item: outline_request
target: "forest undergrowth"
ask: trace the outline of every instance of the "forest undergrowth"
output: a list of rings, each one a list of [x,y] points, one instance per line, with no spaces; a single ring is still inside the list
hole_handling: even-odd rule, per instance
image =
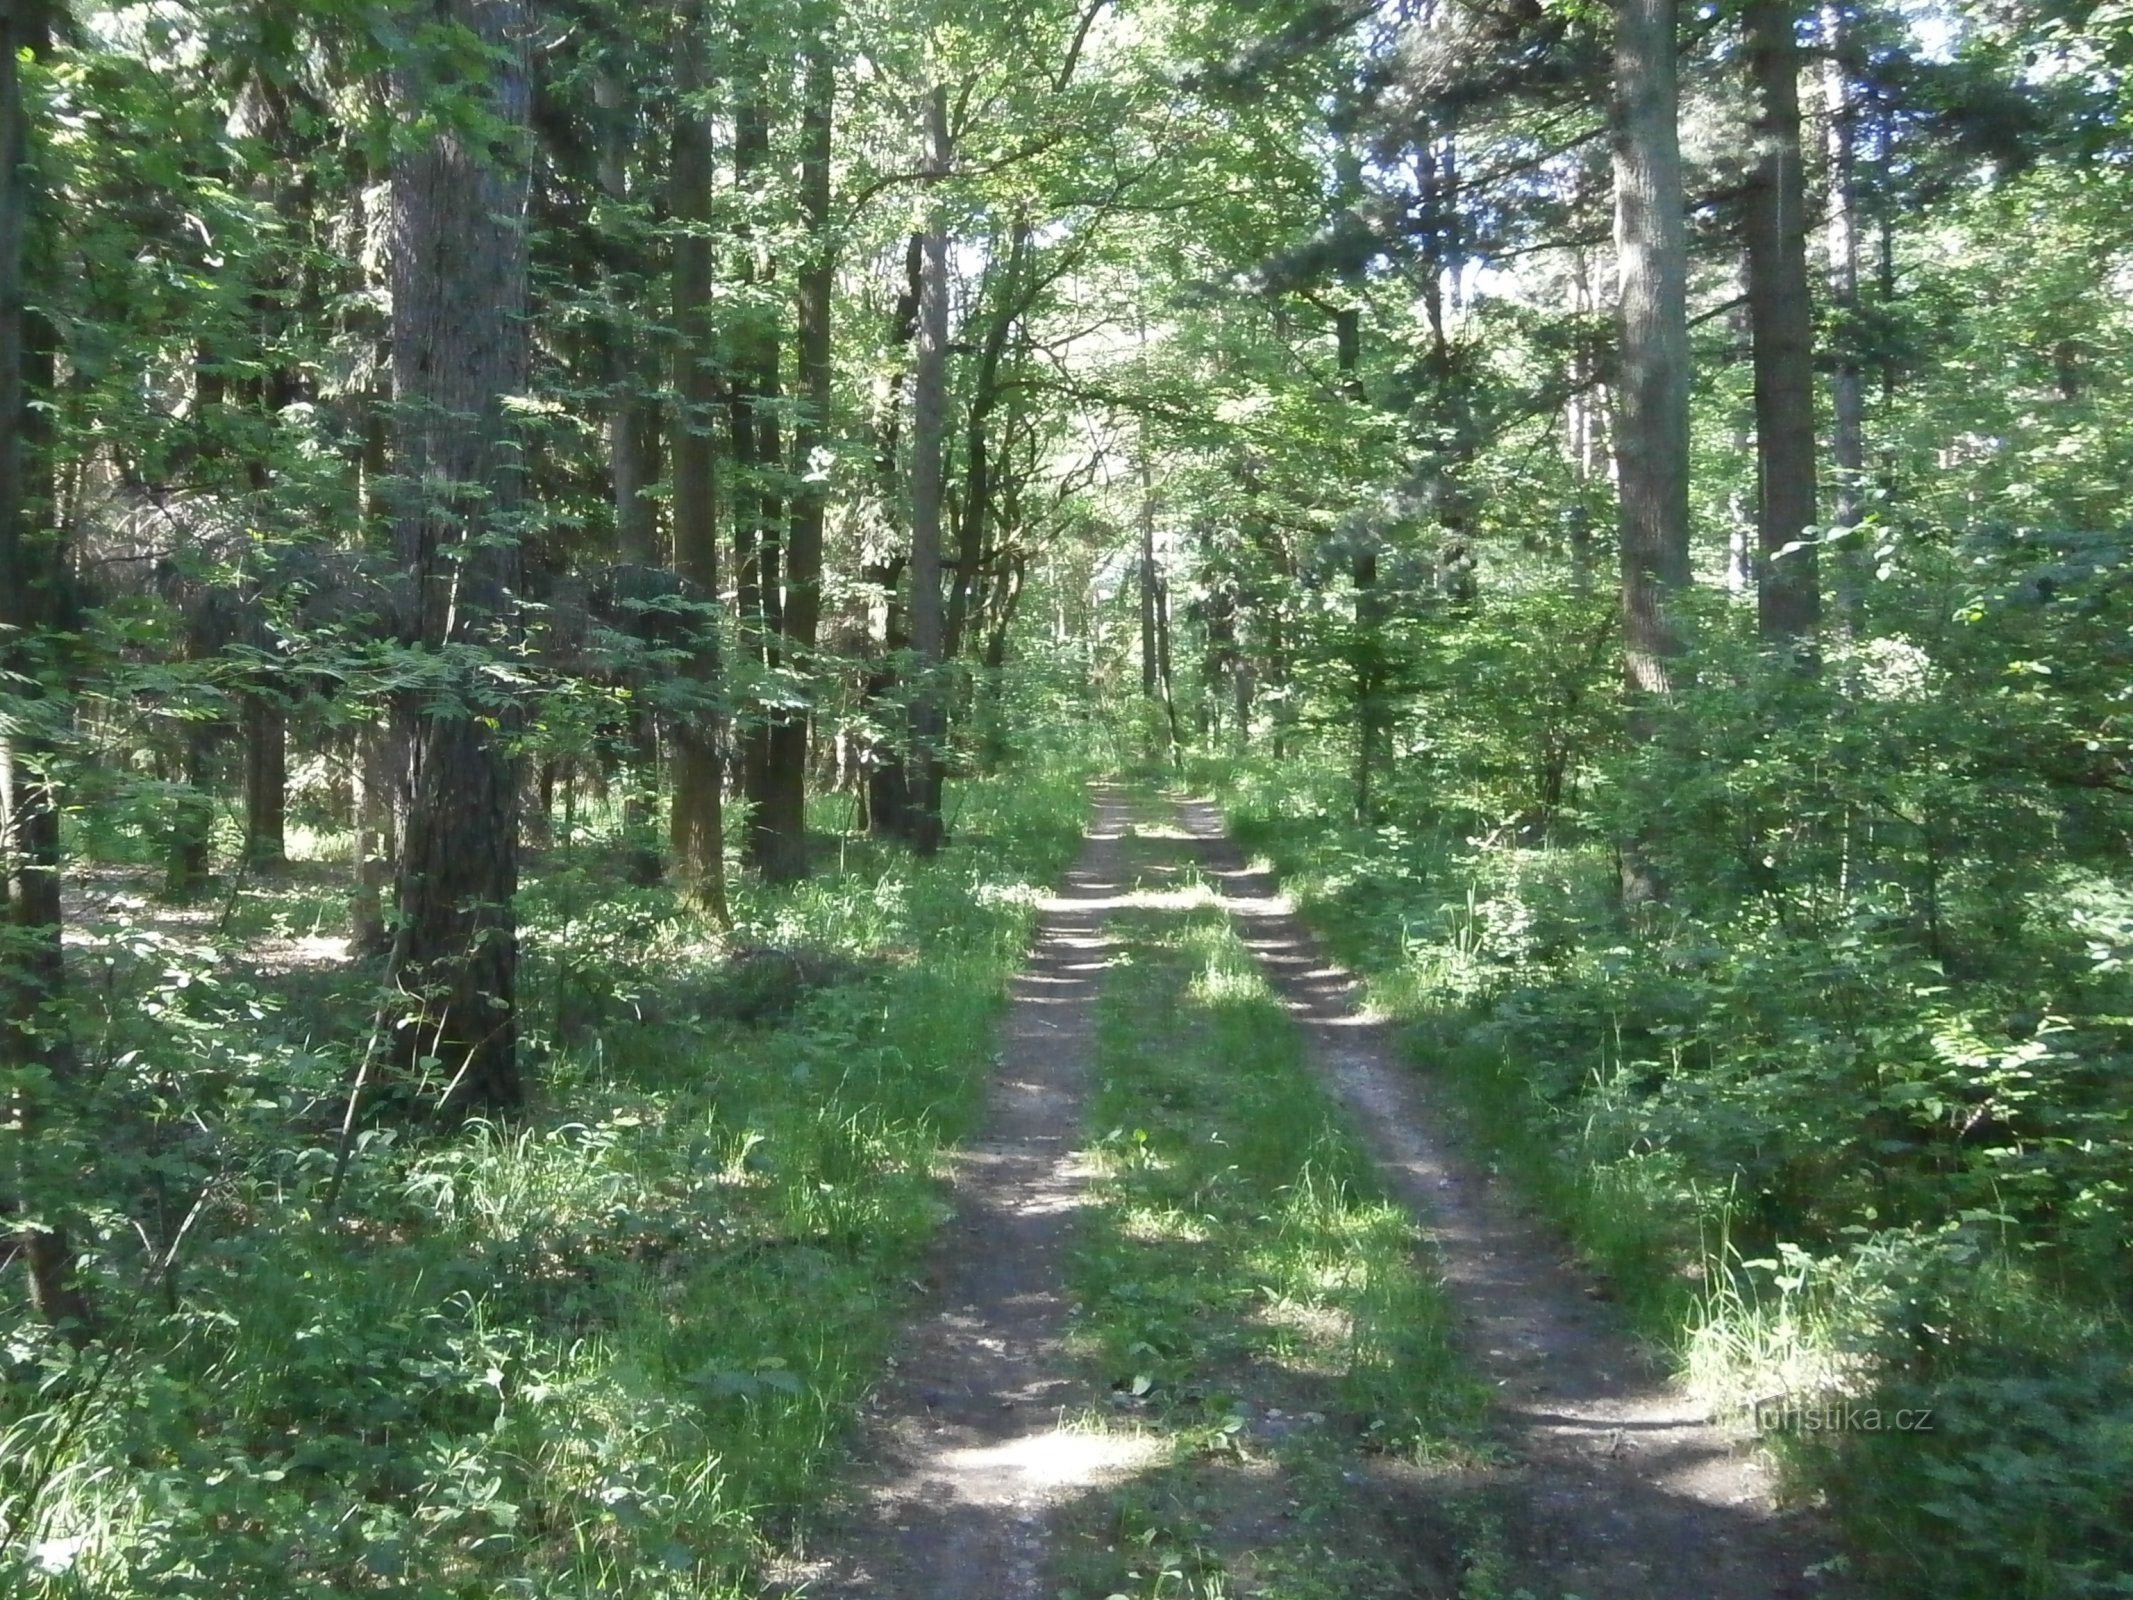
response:
[[[2122,1237],[2125,980],[2094,957],[2109,886],[2072,871],[2013,906],[1951,893],[1941,907],[1951,945],[1936,959],[1901,919],[1788,920],[1773,899],[1707,897],[1625,921],[1612,846],[1590,834],[1552,843],[1407,794],[1415,824],[1353,825],[1344,772],[1291,751],[1284,763],[1209,761],[1194,776],[1222,795],[1239,842],[1274,868],[1338,957],[1366,977],[1374,1005],[1404,1025],[1416,1062],[1452,1088],[1469,1135],[1609,1278],[1640,1331],[1666,1350],[1714,1408],[1755,1426],[1799,1493],[1827,1498],[1883,1593],[2059,1600],[2133,1594],[2133,1348]]]
[[[854,840],[804,886],[743,892],[732,937],[717,937],[665,889],[621,890],[608,846],[558,847],[524,892],[526,1032],[545,1058],[540,1096],[523,1116],[454,1136],[365,1121],[337,1173],[339,1123],[376,977],[363,966],[275,971],[252,958],[322,914],[302,874],[241,889],[217,928],[158,930],[141,916],[90,928],[79,958],[102,973],[87,1049],[97,1090],[78,1153],[97,1190],[83,1252],[107,1334],[80,1352],[24,1319],[0,1329],[0,1592],[42,1597],[291,1595],[702,1597],[751,1593],[750,1567],[790,1532],[877,1368],[920,1248],[944,1213],[936,1160],[974,1117],[1004,983],[1023,956],[1037,898],[1074,850],[1085,805],[1078,772],[1057,768],[959,789],[951,847],[931,862]]]

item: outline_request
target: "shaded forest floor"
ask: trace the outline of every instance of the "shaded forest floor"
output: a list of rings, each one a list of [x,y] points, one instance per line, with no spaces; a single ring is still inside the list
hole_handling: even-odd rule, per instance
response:
[[[800,889],[741,892],[735,935],[715,938],[663,889],[629,890],[600,846],[549,852],[523,893],[524,1006],[537,1095],[520,1121],[449,1138],[381,1121],[360,1128],[339,1182],[336,1125],[376,978],[339,943],[345,885],[320,861],[173,909],[131,868],[76,873],[73,962],[94,1101],[72,1135],[91,1194],[78,1220],[108,1340],[83,1360],[19,1323],[0,1330],[0,1590],[39,1597],[328,1594],[730,1597],[762,1594],[1301,1600],[1811,1596],[1866,1592],[1801,1499],[1788,1503],[1744,1430],[1705,1420],[1747,1374],[1817,1399],[1828,1376],[1746,1356],[1689,1399],[1665,1374],[1696,1351],[1681,1308],[1724,1311],[1716,1259],[1629,1206],[1536,1094],[1542,1074],[1427,1019],[1462,991],[1442,973],[1417,990],[1407,945],[1358,920],[1310,851],[1345,847],[1323,811],[1272,822],[1235,789],[1245,841],[1282,861],[1345,957],[1376,967],[1367,999],[1201,805],[1103,791],[1093,828],[1080,772],[1059,767],[964,789],[951,847],[933,863],[844,839]],[[1889,1495],[1783,1440],[1800,1493],[1851,1515]],[[1865,1458],[1912,1474],[1990,1468],[1945,1447],[1877,1438]],[[2012,1440],[2002,1455],[2076,1475],[2099,1457]],[[1913,1559],[1899,1527],[1856,1553],[1879,1578]],[[1758,1327],[1707,1313],[1695,1337]],[[1404,889],[1350,873],[1352,892]]]

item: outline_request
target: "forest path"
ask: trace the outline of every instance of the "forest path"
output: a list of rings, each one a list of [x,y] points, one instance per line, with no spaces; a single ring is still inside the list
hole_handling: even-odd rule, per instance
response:
[[[1063,1347],[1070,1313],[1065,1261],[1087,1177],[1079,1162],[1096,1001],[1113,948],[1105,930],[1109,910],[1127,890],[1122,839],[1129,807],[1121,795],[1099,788],[1094,819],[1062,887],[1042,904],[1031,960],[1013,982],[982,1132],[959,1156],[952,1184],[956,1214],[934,1247],[928,1272],[932,1307],[900,1340],[893,1373],[870,1395],[862,1421],[855,1494],[814,1533],[812,1558],[789,1578],[808,1597],[868,1597],[872,1600],[1040,1600],[1048,1514],[1057,1504],[1132,1471],[1154,1448],[1150,1440],[1062,1426],[1065,1416],[1088,1403],[1084,1378]]]
[[[1494,1432],[1510,1463],[1488,1497],[1502,1523],[1514,1591],[1591,1600],[1787,1600],[1845,1592],[1825,1568],[1827,1540],[1805,1517],[1778,1509],[1768,1468],[1706,1417],[1703,1407],[1657,1373],[1553,1238],[1492,1183],[1485,1168],[1437,1134],[1448,1122],[1427,1077],[1405,1064],[1390,1027],[1370,1016],[1357,980],[1330,962],[1267,874],[1250,870],[1211,803],[1185,800],[1177,808],[1204,877],[1305,1035],[1309,1062],[1329,1093],[1346,1108],[1390,1189],[1423,1226],[1456,1311],[1468,1360],[1495,1391]]]
[[[1392,1195],[1421,1225],[1457,1316],[1466,1362],[1495,1393],[1489,1437],[1500,1463],[1433,1474],[1347,1449],[1335,1452],[1354,1525],[1319,1537],[1383,1526],[1407,1552],[1385,1596],[1526,1595],[1536,1600],[1834,1600],[1849,1589],[1817,1570],[1831,1552],[1811,1520],[1776,1508],[1767,1469],[1652,1368],[1555,1239],[1438,1132],[1446,1120],[1427,1076],[1405,1062],[1390,1028],[1367,1013],[1358,983],[1327,960],[1267,875],[1250,870],[1207,802],[1179,803],[1182,830],[1133,824],[1166,809],[1102,788],[1083,849],[1061,888],[1043,903],[1030,961],[1013,985],[982,1134],[957,1157],[954,1214],[929,1258],[929,1306],[901,1337],[891,1372],[867,1400],[846,1496],[810,1530],[809,1550],[778,1574],[772,1593],[833,1600],[1051,1600],[1063,1570],[1179,1470],[1170,1440],[1107,1407],[1104,1379],[1069,1349],[1072,1263],[1095,1176],[1082,1160],[1101,999],[1114,965],[1146,954],[1111,913],[1176,897],[1189,877],[1252,953],[1302,1038],[1306,1067],[1348,1115]],[[1285,1518],[1262,1463],[1195,1479],[1228,1544],[1268,1547],[1311,1535]],[[1290,1400],[1258,1380],[1237,1392],[1248,1414],[1278,1418]],[[1480,1578],[1472,1532],[1477,1509],[1496,1557]]]

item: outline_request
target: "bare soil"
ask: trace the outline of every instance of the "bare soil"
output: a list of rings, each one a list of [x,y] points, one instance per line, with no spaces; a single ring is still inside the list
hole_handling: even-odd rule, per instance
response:
[[[1767,1466],[1654,1367],[1558,1240],[1489,1180],[1485,1164],[1450,1140],[1443,1091],[1405,1059],[1387,1025],[1369,1015],[1356,980],[1329,962],[1266,875],[1250,871],[1207,802],[1179,807],[1195,863],[1298,1022],[1314,1070],[1352,1118],[1392,1192],[1421,1222],[1460,1320],[1468,1360],[1497,1393],[1492,1437],[1504,1466],[1446,1477],[1378,1460],[1346,1473],[1356,1534],[1395,1555],[1414,1596],[1478,1593],[1461,1569],[1462,1507],[1484,1504],[1510,1570],[1489,1575],[1489,1595],[1547,1600],[1795,1600],[1852,1593],[1827,1565],[1834,1549],[1810,1512],[1780,1506]],[[1106,915],[1129,892],[1125,800],[1100,791],[1095,824],[1064,887],[1044,906],[1031,962],[1014,987],[983,1134],[961,1157],[953,1179],[956,1216],[932,1254],[928,1302],[866,1408],[851,1489],[772,1586],[777,1593],[910,1600],[1050,1600],[1043,1578],[1052,1533],[1086,1532],[1102,1491],[1126,1483],[1212,1495],[1210,1541],[1248,1551],[1287,1515],[1281,1481],[1170,1461],[1155,1438],[1069,1424],[1106,1399],[1067,1351],[1066,1259],[1087,1179],[1077,1164],[1098,991],[1112,956]],[[1264,1430],[1291,1427],[1307,1401],[1273,1381],[1240,1397]]]
[[[1097,995],[1109,956],[1106,913],[1122,891],[1124,801],[1100,792],[1095,821],[1063,886],[1042,908],[1031,960],[1013,985],[983,1132],[960,1156],[952,1181],[956,1215],[932,1253],[929,1306],[904,1336],[889,1378],[871,1395],[863,1420],[854,1488],[809,1541],[819,1547],[779,1577],[783,1591],[887,1600],[1038,1600],[1048,1521],[1059,1504],[1135,1468],[1154,1444],[1063,1424],[1094,1399],[1064,1346],[1070,1309],[1065,1290],[1065,1257],[1085,1180],[1077,1161]]]

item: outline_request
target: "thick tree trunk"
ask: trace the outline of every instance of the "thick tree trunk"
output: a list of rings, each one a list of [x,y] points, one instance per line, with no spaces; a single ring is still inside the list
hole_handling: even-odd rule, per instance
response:
[[[496,130],[485,148],[450,123],[398,152],[393,170],[393,354],[396,474],[402,487],[395,528],[396,556],[413,579],[411,642],[434,654],[505,644],[520,564],[514,520],[525,478],[506,405],[527,383],[527,138],[530,117],[529,18],[524,0],[439,0],[442,17],[480,43],[485,78],[455,89],[479,97]],[[407,1084],[422,1083],[444,1116],[515,1108],[524,1099],[516,1049],[517,781],[505,743],[512,708],[489,703],[477,672],[460,670],[454,704],[425,703],[412,718],[410,802],[397,887],[399,913],[391,980],[421,1000],[415,1019],[397,1034],[396,1059]],[[445,90],[429,61],[406,61],[395,84],[404,108],[428,107]]]
[[[1675,0],[1618,0],[1613,118],[1620,365],[1615,436],[1619,491],[1625,669],[1632,701],[1631,736],[1649,740],[1656,730],[1655,709],[1671,692],[1681,646],[1668,601],[1689,582],[1689,414],[1685,224],[1677,118]],[[1664,889],[1641,836],[1623,844],[1623,898],[1631,904],[1663,898]]]
[[[941,800],[945,719],[941,676],[943,664],[942,528],[949,333],[949,253],[945,206],[937,197],[931,201],[922,250],[921,290],[913,380],[912,559],[911,633],[914,664],[919,677],[910,697],[910,776],[906,798],[906,836],[921,856],[936,853],[942,841]],[[937,182],[948,173],[950,158],[946,87],[938,85],[926,99],[926,171]]]
[[[0,924],[0,1114],[13,1124],[18,1162],[4,1180],[34,1312],[79,1346],[93,1331],[89,1303],[80,1283],[65,1221],[69,1164],[53,1130],[79,1080],[77,1055],[65,1017],[60,866],[60,798],[53,785],[52,750],[35,714],[51,665],[40,653],[64,622],[64,566],[54,530],[46,408],[55,368],[51,329],[27,310],[25,291],[28,237],[37,219],[20,59],[43,60],[49,46],[48,16],[37,0],[17,0],[0,15],[0,672],[14,680],[25,714],[0,719],[0,888],[5,890],[5,919]]]
[[[675,242],[674,317],[679,336],[675,357],[678,407],[672,432],[674,559],[690,599],[705,608],[688,676],[707,693],[718,677],[717,640],[710,610],[719,599],[719,566],[715,504],[717,376],[716,329],[711,315],[712,247],[708,234],[713,198],[711,131],[706,110],[686,100],[675,125],[671,178],[673,214],[692,230]],[[717,716],[707,708],[696,708],[679,717],[674,732],[672,847],[683,891],[721,924],[727,923],[723,830],[723,777]],[[707,24],[701,0],[685,16],[679,43],[679,82],[687,97],[703,91]]]
[[[1798,85],[1799,60],[1792,0],[1752,0],[1744,12],[1748,65],[1756,106],[1753,126],[1757,157],[1746,192],[1744,213],[1749,311],[1752,335],[1759,491],[1756,578],[1759,633],[1766,643],[1794,648],[1808,661],[1820,611],[1816,551],[1808,536],[1816,515],[1815,387],[1812,310],[1806,254],[1805,198]]]

